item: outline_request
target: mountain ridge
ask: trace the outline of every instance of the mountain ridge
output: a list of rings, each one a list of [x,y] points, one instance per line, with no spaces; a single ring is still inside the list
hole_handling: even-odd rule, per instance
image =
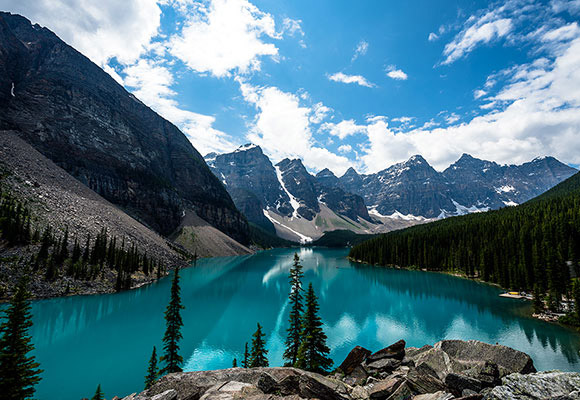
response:
[[[180,225],[186,209],[191,208],[201,217],[225,233],[242,243],[249,243],[249,230],[246,219],[236,208],[228,193],[207,167],[202,157],[178,128],[158,115],[127,91],[105,72],[46,28],[31,24],[25,17],[2,12],[0,18],[0,130],[13,130],[42,153],[106,199],[121,207],[132,216],[165,236],[169,235]]]

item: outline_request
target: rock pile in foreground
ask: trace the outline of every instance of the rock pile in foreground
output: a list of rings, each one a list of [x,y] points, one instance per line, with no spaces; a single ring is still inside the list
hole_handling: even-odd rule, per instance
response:
[[[477,341],[446,340],[419,348],[404,348],[406,343],[402,340],[375,353],[359,346],[355,347],[339,367],[329,377],[292,368],[259,368],[249,369],[235,368],[222,370],[176,373],[161,378],[152,388],[139,394],[133,394],[122,400],[199,400],[213,399],[226,400],[243,399],[260,400],[265,399],[376,400],[442,400],[457,399],[524,400],[547,399],[557,400],[580,399],[580,373],[554,371],[536,372],[532,359],[525,353],[500,345],[493,345]]]

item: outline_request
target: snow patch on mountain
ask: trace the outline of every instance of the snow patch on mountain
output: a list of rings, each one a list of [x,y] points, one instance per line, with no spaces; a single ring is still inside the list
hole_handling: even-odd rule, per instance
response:
[[[369,215],[372,215],[380,218],[384,218],[397,219],[408,221],[425,221],[428,219],[422,216],[417,216],[410,214],[405,215],[396,210],[393,214],[389,215],[382,215],[376,208],[379,206],[375,205],[370,207],[367,207]]]
[[[240,152],[245,151],[258,147],[257,145],[250,143],[246,144],[241,146],[233,152]]]
[[[516,191],[516,190],[513,186],[509,185],[505,185],[503,186],[498,188],[494,188],[497,193],[507,193]]]
[[[290,203],[294,211],[293,212],[293,218],[298,218],[299,217],[298,210],[300,208],[300,204],[298,200],[288,191],[283,180],[282,172],[278,166],[274,166],[278,180],[284,192],[288,195],[290,199]]]
[[[286,225],[283,224],[270,216],[268,211],[267,210],[263,210],[264,216],[274,224],[276,224],[291,232],[300,238],[300,243],[303,244],[308,243],[313,241],[313,238],[307,236],[302,234],[291,228]]]

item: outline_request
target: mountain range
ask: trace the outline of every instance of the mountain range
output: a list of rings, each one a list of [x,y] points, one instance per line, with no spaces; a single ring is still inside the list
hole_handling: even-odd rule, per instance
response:
[[[347,229],[360,233],[373,233],[384,232],[431,220],[520,204],[538,195],[578,172],[552,157],[541,157],[520,165],[500,165],[494,162],[478,159],[466,154],[442,172],[438,172],[420,155],[413,156],[408,160],[373,174],[360,174],[351,167],[340,178],[326,168],[314,175],[310,174],[299,159],[285,159],[274,165],[258,145],[247,144],[230,153],[205,155],[206,162],[228,191],[238,208],[247,216],[248,220],[284,238],[305,242],[320,237],[326,230]]]
[[[211,231],[214,239],[219,236],[226,244],[232,238],[242,244],[250,244],[249,229],[246,218],[237,209],[230,196],[218,179],[211,173],[203,158],[179,129],[153,111],[121,86],[109,75],[83,55],[65,43],[49,30],[31,22],[22,16],[0,12],[0,134],[17,136],[67,173],[152,231],[184,245],[194,255],[219,255],[238,254],[242,246],[211,248],[217,240],[203,243],[202,235],[194,235],[195,228],[204,232]],[[30,176],[34,181],[43,181],[42,177]],[[26,202],[38,202],[39,198],[30,198]],[[15,141],[6,140],[7,145]]]

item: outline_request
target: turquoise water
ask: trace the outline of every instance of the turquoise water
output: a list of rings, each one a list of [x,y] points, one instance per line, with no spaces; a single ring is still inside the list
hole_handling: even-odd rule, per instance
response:
[[[345,259],[347,250],[303,249],[299,251],[305,267],[305,284],[312,282],[320,300],[321,313],[336,366],[340,363],[353,346],[358,345],[377,350],[402,338],[411,346],[432,344],[444,338],[475,339],[507,345],[530,353],[538,369],[558,369],[580,371],[579,355],[580,337],[568,329],[526,317],[528,302],[499,298],[497,288],[437,273],[385,269],[351,263]],[[92,396],[97,385],[101,384],[107,398],[125,395],[142,389],[145,372],[153,344],[160,348],[164,327],[163,312],[168,301],[171,278],[165,278],[158,283],[136,290],[113,295],[85,296],[37,301],[33,303],[35,353],[44,370],[42,382],[38,385],[37,398],[41,400],[78,399]],[[182,270],[182,299],[185,306],[182,348],[186,370],[229,368],[234,357],[241,361],[245,342],[249,340],[259,321],[265,328],[271,366],[281,366],[287,315],[287,276],[294,250],[265,251],[252,256],[200,260],[195,267]]]

